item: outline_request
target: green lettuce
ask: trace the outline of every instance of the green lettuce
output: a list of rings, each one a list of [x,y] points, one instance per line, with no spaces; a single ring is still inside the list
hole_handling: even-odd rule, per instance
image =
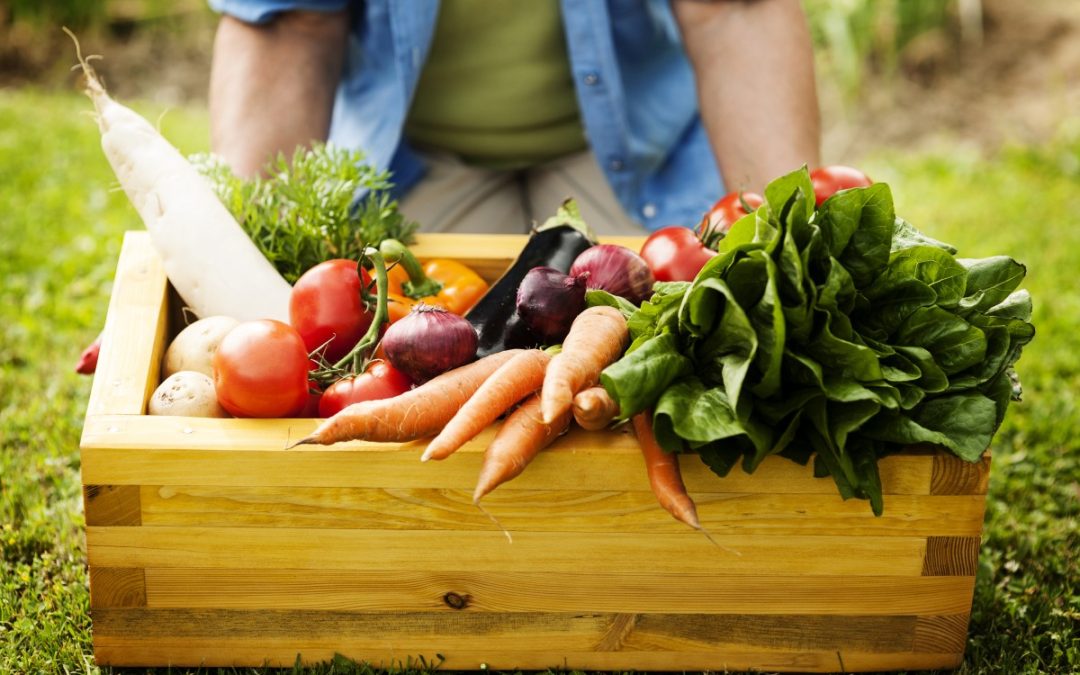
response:
[[[1027,270],[1005,255],[976,260],[955,257],[956,248],[926,236],[895,214],[890,189],[885,183],[838,192],[816,209],[809,174],[803,169],[777,179],[766,188],[764,205],[735,223],[712,258],[692,282],[657,284],[652,298],[627,315],[632,344],[624,357],[603,371],[600,381],[618,403],[623,419],[652,408],[656,440],[669,452],[696,452],[713,471],[723,476],[739,463],[749,473],[772,454],[805,464],[813,457],[815,476],[832,476],[842,497],[868,499],[876,515],[884,509],[877,459],[910,444],[931,442],[968,461],[977,461],[1002,421],[1009,402],[1019,396],[1019,381],[1012,367],[1033,335],[1030,295],[1018,288]]]

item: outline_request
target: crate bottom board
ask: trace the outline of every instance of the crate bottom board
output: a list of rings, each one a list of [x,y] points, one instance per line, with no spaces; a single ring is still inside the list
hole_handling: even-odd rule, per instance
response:
[[[580,669],[825,671],[947,668],[956,666],[962,658],[968,615],[916,616],[854,616],[530,613],[443,612],[433,613],[365,613],[310,611],[161,610],[131,608],[93,610],[95,656],[99,665],[132,666],[226,666],[293,665],[298,657],[307,664],[325,661],[337,654],[387,667],[421,655],[448,668],[543,669],[553,667]]]

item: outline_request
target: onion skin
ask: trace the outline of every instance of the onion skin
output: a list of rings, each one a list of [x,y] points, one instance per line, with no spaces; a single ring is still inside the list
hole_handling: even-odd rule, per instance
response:
[[[635,252],[625,247],[612,244],[598,244],[581,253],[572,265],[569,274],[574,277],[588,272],[587,289],[599,289],[624,298],[637,305],[650,297],[655,279],[647,263]]]
[[[554,268],[541,266],[531,269],[524,277],[517,291],[516,302],[517,312],[532,333],[546,345],[558,344],[566,337],[574,318],[586,308],[585,296],[588,273],[575,276],[566,275]]]
[[[442,308],[420,303],[409,314],[387,328],[382,340],[382,347],[391,365],[417,383],[422,383],[442,373],[470,362],[475,358],[477,344],[477,335],[471,324],[465,319]]]

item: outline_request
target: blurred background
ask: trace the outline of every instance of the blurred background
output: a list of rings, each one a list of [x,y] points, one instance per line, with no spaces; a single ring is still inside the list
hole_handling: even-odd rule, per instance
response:
[[[992,446],[993,468],[967,654],[961,673],[1080,673],[1080,392],[1080,59],[1080,0],[804,0],[816,45],[825,162],[856,165],[891,185],[899,213],[933,237],[955,244],[965,258],[1007,254],[1027,264],[1037,336],[1017,365],[1025,387],[1024,401],[1012,407]],[[96,65],[113,95],[158,124],[165,136],[186,153],[208,148],[206,93],[215,17],[201,0],[0,0],[0,673],[98,672],[91,659],[78,446],[90,381],[71,372],[78,353],[101,330],[123,230],[143,228],[102,155],[88,100],[78,92],[74,48],[59,26],[77,31],[85,53],[105,55]]]

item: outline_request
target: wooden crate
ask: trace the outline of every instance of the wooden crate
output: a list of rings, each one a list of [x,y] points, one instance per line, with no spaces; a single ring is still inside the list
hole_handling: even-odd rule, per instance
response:
[[[129,233],[124,240],[81,445],[94,649],[99,665],[252,665],[323,661],[337,654],[387,665],[421,655],[452,668],[540,669],[555,666],[585,669],[818,671],[947,668],[959,665],[966,643],[990,460],[974,465],[928,450],[912,450],[881,462],[886,514],[875,519],[865,501],[841,501],[832,482],[784,459],[769,458],[752,477],[738,470],[720,480],[698,462],[684,461],[685,478],[705,525],[730,554],[672,519],[653,499],[631,434],[571,432],[540,456],[524,475],[491,494],[486,505],[515,536],[512,545],[469,501],[489,431],[444,462],[419,463],[422,444],[349,443],[331,447],[285,447],[314,428],[315,420],[234,420],[146,417],[145,403],[156,384],[171,302],[164,273],[145,233]],[[520,248],[522,237],[423,236],[417,254],[459,257],[495,277]]]

